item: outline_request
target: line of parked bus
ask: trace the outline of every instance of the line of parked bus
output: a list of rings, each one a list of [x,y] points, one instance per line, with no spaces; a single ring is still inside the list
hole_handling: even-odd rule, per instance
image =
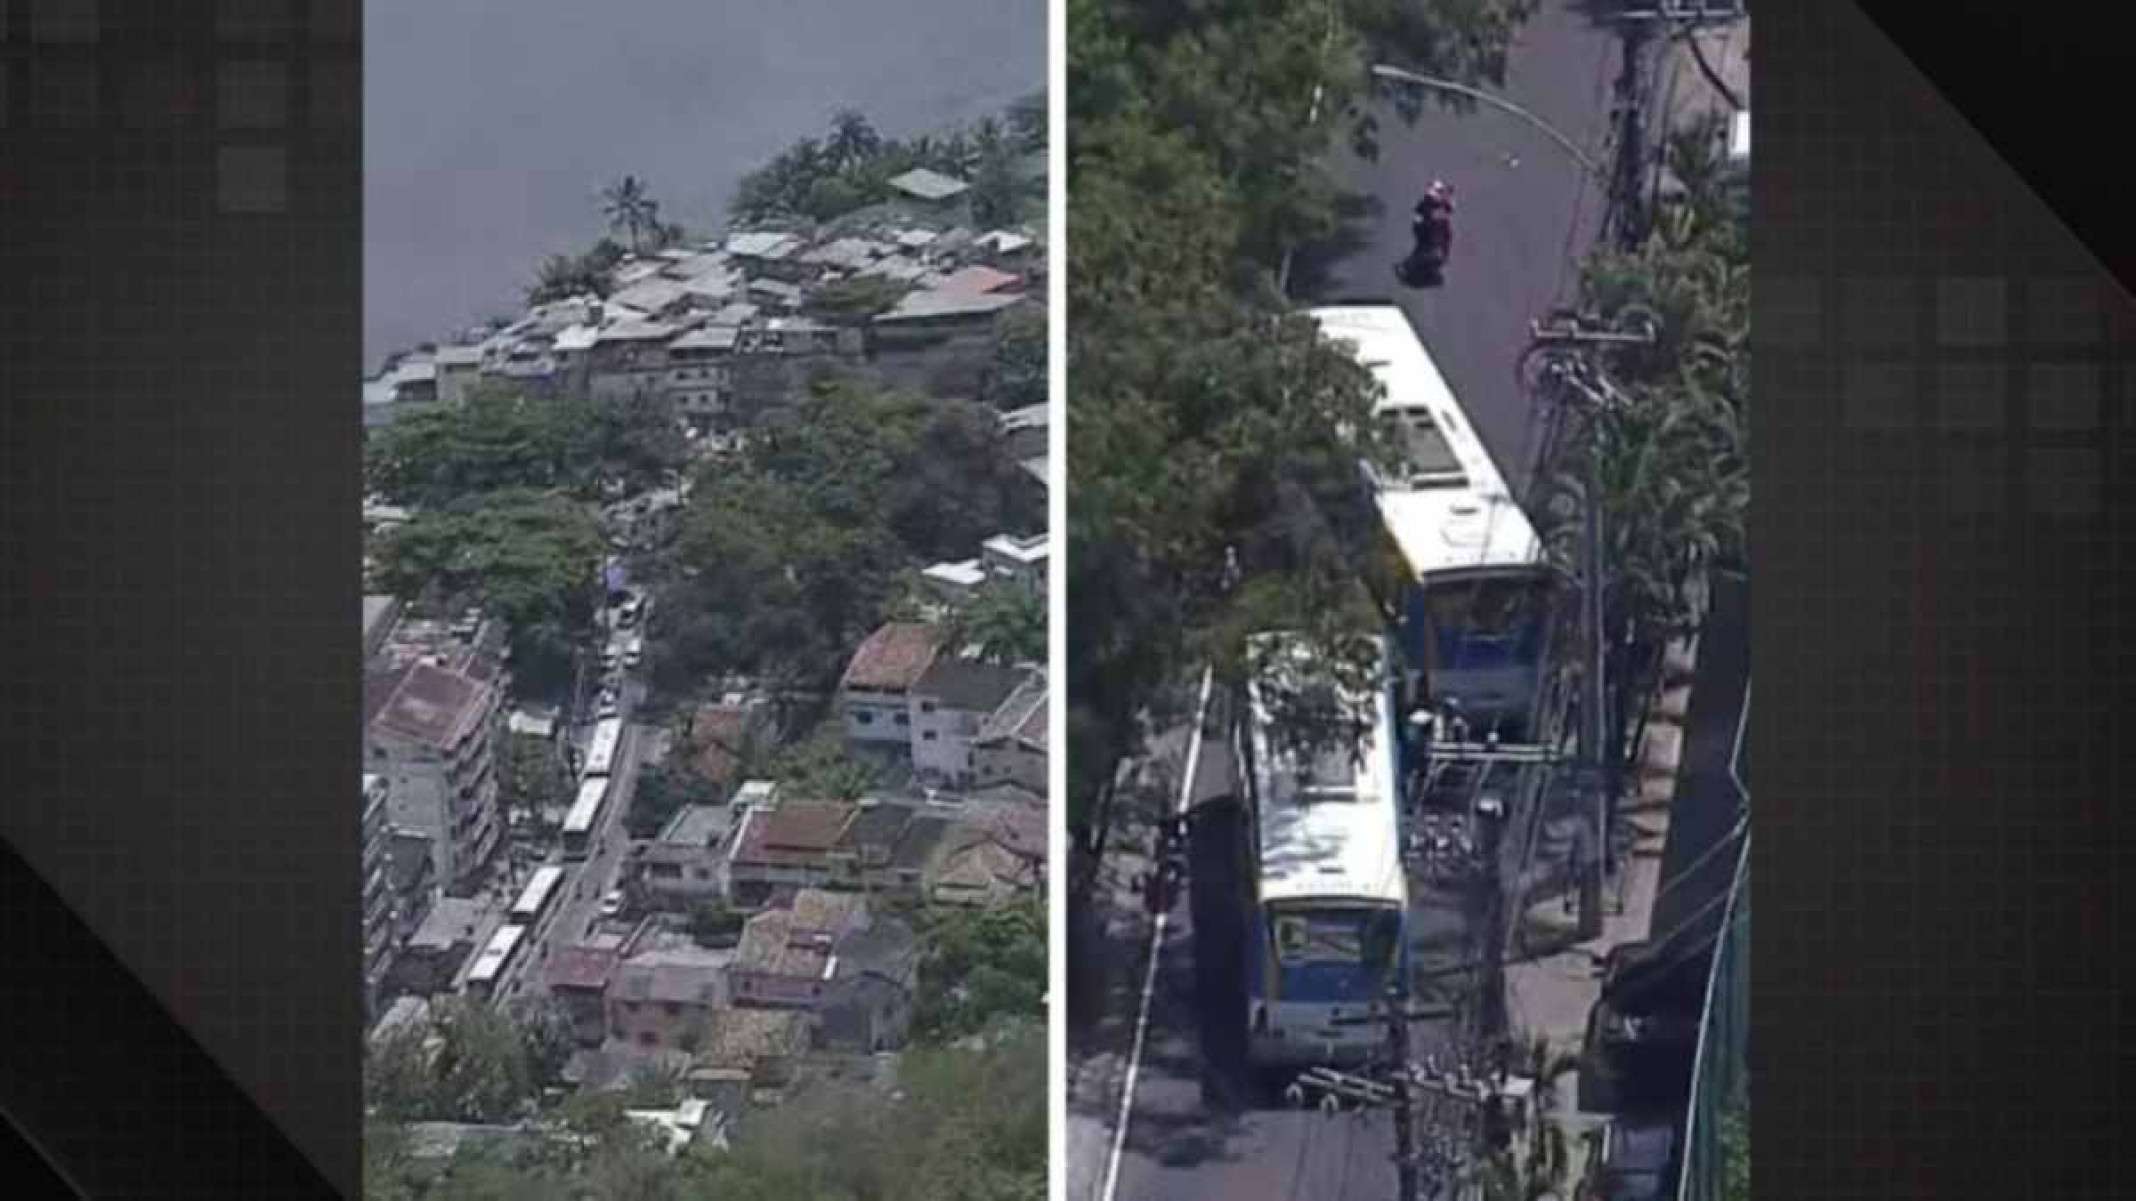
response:
[[[589,854],[593,831],[598,829],[599,819],[609,797],[615,760],[621,744],[622,720],[610,717],[596,723],[581,774],[576,800],[566,816],[562,831],[564,855],[567,860],[582,860]]]
[[[1406,995],[1410,972],[1409,895],[1401,854],[1412,746],[1397,716],[1399,707],[1424,700],[1457,713],[1476,735],[1520,739],[1527,731],[1545,657],[1552,582],[1535,529],[1513,496],[1474,427],[1400,308],[1375,306],[1313,310],[1324,335],[1348,349],[1385,389],[1374,414],[1396,443],[1395,467],[1362,466],[1392,563],[1400,565],[1390,608],[1400,616],[1382,645],[1381,676],[1371,694],[1340,698],[1362,731],[1349,745],[1285,729],[1268,693],[1282,673],[1305,667],[1289,634],[1264,634],[1258,644],[1266,678],[1250,681],[1232,745],[1249,801],[1246,998],[1249,1060],[1268,1067],[1353,1062],[1373,1054],[1384,1035],[1377,1023],[1359,1021],[1377,1003]]]
[[[499,928],[477,956],[465,982],[468,992],[489,997],[528,939],[561,902],[563,878],[568,869],[563,863],[538,866],[509,912],[507,923]],[[565,863],[583,861],[589,854],[593,834],[608,799],[614,767],[622,736],[622,720],[610,718],[597,721],[581,773],[577,797],[561,828]]]

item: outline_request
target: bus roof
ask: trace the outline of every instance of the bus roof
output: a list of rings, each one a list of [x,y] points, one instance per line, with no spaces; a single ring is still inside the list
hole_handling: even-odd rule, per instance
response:
[[[1271,718],[1257,681],[1250,689],[1259,841],[1260,898],[1264,903],[1318,900],[1406,904],[1406,882],[1400,855],[1397,784],[1394,762],[1392,694],[1383,687],[1370,698],[1351,698],[1352,703],[1368,708],[1370,728],[1357,744],[1318,751],[1306,762],[1271,738]]]
[[[563,874],[563,868],[558,865],[550,864],[537,867],[512,908],[513,915],[536,914],[546,902]]]
[[[1386,390],[1374,413],[1393,425],[1403,462],[1392,474],[1370,470],[1382,523],[1419,581],[1440,575],[1465,575],[1540,568],[1541,546],[1531,522],[1514,499],[1496,463],[1404,313],[1394,306],[1318,308],[1309,312],[1329,339],[1344,343]]]
[[[510,924],[499,928],[485,947],[478,955],[468,977],[469,983],[484,983],[494,980],[517,947],[525,933],[525,926]]]
[[[580,786],[576,800],[566,816],[563,829],[567,833],[585,833],[590,829],[606,794],[609,784],[608,778],[604,775],[585,780]]]
[[[622,724],[619,718],[605,718],[596,723],[589,745],[585,771],[588,776],[600,776],[608,774],[612,770],[614,757],[620,741]]]

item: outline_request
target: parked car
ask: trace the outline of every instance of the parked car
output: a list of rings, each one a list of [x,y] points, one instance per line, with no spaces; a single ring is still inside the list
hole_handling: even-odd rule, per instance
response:
[[[611,890],[602,897],[599,904],[599,914],[605,918],[611,918],[619,915],[625,909],[625,894],[620,890]]]
[[[1589,1194],[1599,1201],[1658,1201],[1668,1190],[1668,1185],[1675,1175],[1676,1137],[1672,1122],[1618,1117],[1605,1128],[1599,1167],[1594,1173],[1594,1187]]]

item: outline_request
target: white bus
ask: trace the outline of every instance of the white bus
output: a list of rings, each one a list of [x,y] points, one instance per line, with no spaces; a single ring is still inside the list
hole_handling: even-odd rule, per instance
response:
[[[621,739],[622,725],[620,718],[607,718],[596,722],[581,775],[586,780],[610,775],[613,769],[615,756]]]
[[[1534,526],[1513,496],[1485,445],[1401,309],[1390,306],[1324,308],[1310,312],[1328,338],[1346,346],[1386,389],[1375,414],[1393,436],[1400,460],[1391,472],[1369,464],[1363,468],[1397,572],[1397,640],[1405,668],[1419,673],[1431,699],[1455,702],[1479,739],[1492,729],[1513,740],[1528,733],[1546,659],[1553,577]]]
[[[478,953],[466,980],[466,991],[479,996],[492,996],[501,977],[511,963],[526,933],[526,927],[516,924],[509,924],[499,928],[482,951]]]
[[[1266,684],[1279,682],[1302,693],[1297,677],[1276,678],[1306,666],[1299,643],[1283,635],[1261,635],[1254,641],[1268,675],[1250,682],[1236,745],[1252,823],[1246,978],[1248,1059],[1257,1066],[1292,1067],[1354,1062],[1374,1054],[1383,1041],[1384,1025],[1367,1020],[1376,1005],[1408,994],[1408,890],[1403,862],[1392,687],[1384,675],[1370,695],[1330,696],[1325,717],[1307,717],[1309,705],[1285,705],[1285,717],[1272,712]],[[1307,720],[1333,726],[1309,732],[1285,723]]]
[[[567,814],[562,830],[562,838],[565,857],[570,860],[583,859],[588,855],[592,836],[610,788],[610,779],[603,775],[589,777],[582,782],[574,804]]]
[[[513,923],[537,929],[554,904],[564,871],[563,866],[548,864],[536,868],[529,881],[510,910],[510,918]]]

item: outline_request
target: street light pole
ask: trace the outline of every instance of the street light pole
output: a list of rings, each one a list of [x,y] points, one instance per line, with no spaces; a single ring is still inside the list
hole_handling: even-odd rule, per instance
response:
[[[1529,111],[1509,101],[1468,85],[1449,80],[1426,76],[1401,68],[1383,64],[1373,64],[1369,73],[1380,79],[1462,95],[1513,115],[1534,127],[1556,142],[1582,169],[1598,178],[1606,178],[1605,173],[1574,140]]]

